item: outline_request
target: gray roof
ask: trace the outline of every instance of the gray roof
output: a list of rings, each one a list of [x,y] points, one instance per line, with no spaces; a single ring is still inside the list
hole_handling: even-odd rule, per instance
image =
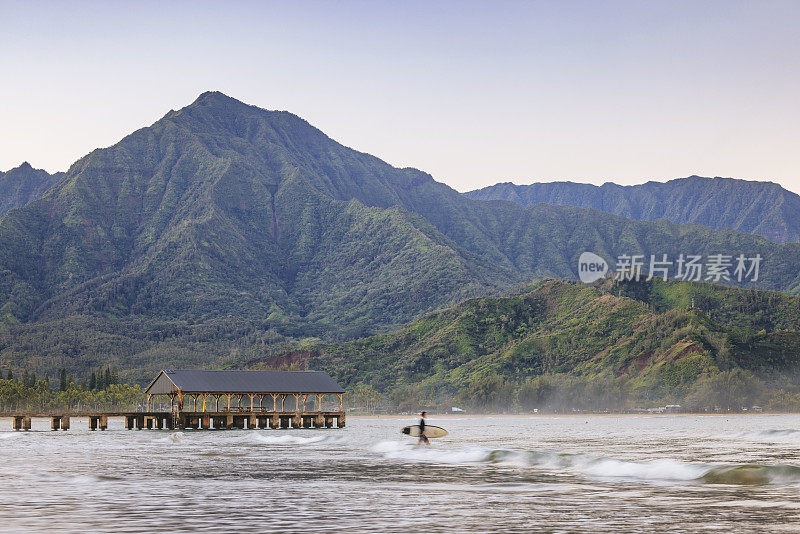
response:
[[[179,388],[185,393],[308,393],[316,394],[327,393],[334,394],[345,392],[327,373],[319,371],[283,371],[203,370],[162,370],[145,391],[154,394],[170,393],[174,388]]]

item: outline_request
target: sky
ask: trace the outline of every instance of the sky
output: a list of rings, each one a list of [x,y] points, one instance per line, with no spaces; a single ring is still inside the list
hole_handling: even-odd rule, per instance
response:
[[[631,184],[696,175],[775,181],[800,194],[800,1],[638,1],[420,2],[409,1],[271,2],[45,2],[0,0],[0,171],[26,162],[54,173],[96,148],[112,145],[126,135],[191,102],[203,91],[218,90],[258,107],[292,111],[347,146],[376,155],[394,165],[417,167],[462,192],[505,180],[520,183],[561,180]]]

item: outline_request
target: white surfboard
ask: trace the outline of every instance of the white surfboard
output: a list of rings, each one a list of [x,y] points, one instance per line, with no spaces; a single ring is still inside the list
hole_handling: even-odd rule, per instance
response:
[[[440,427],[431,425],[426,425],[424,435],[429,438],[437,438],[446,436],[449,433],[446,430]],[[400,433],[418,438],[420,429],[419,425],[410,425],[412,426],[407,426],[402,429]]]

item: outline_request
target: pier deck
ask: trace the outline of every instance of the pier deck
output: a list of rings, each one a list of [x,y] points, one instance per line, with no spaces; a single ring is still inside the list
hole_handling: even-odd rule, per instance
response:
[[[0,417],[12,418],[13,430],[31,430],[32,419],[49,419],[51,430],[69,430],[73,419],[89,419],[89,430],[107,430],[109,417],[123,418],[124,428],[128,430],[159,429],[253,429],[344,428],[346,416],[343,411],[268,412],[264,411],[185,411],[177,414],[159,411],[147,412],[78,412],[64,413],[18,412],[0,413]]]

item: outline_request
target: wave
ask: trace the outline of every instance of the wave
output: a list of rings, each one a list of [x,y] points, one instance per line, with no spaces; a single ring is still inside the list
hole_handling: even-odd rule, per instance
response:
[[[662,459],[643,461],[624,460],[587,454],[560,453],[553,451],[537,451],[473,447],[457,449],[438,449],[393,441],[384,441],[376,444],[372,450],[387,459],[404,461],[446,464],[492,464],[524,468],[531,468],[561,474],[569,474],[599,479],[636,480],[650,482],[674,482],[741,485],[789,484],[800,485],[800,467],[786,464],[771,465],[690,463],[672,459]]]
[[[254,432],[247,436],[246,440],[257,444],[278,445],[306,445],[320,443],[334,443],[342,441],[342,438],[324,435],[310,436],[308,437],[289,434],[279,435],[266,435]]]
[[[766,430],[755,433],[760,436],[770,437],[777,436],[787,436],[799,434],[800,430],[792,429],[770,429]]]
[[[391,441],[382,441],[373,446],[373,451],[382,454],[385,458],[390,459],[449,464],[479,463],[487,460],[490,451],[480,447],[475,447],[459,449],[439,449],[428,447],[418,447],[405,442]]]
[[[702,482],[713,484],[746,485],[789,484],[800,484],[800,467],[792,465],[767,465],[745,464],[744,465],[722,466],[714,466],[701,476]]]
[[[184,434],[181,432],[174,432],[165,437],[154,440],[157,443],[163,443],[170,444],[181,443],[184,438]]]

